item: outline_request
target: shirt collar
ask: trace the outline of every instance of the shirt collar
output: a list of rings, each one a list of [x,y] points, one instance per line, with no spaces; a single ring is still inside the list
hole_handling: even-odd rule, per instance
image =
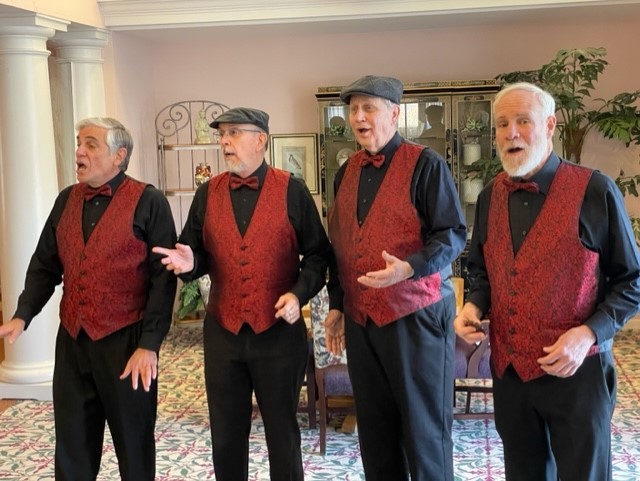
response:
[[[375,155],[384,155],[385,159],[385,164],[383,165],[387,165],[391,160],[395,154],[395,153],[400,146],[402,142],[402,138],[398,132],[396,132],[389,142]]]
[[[540,193],[544,193],[546,195],[548,193],[556,172],[560,164],[560,159],[553,151],[541,169],[528,180],[535,181],[538,185]]]

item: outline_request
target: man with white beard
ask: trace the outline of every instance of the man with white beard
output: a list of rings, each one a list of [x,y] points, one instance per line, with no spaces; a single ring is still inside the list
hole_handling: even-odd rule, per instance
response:
[[[611,350],[613,337],[636,312],[640,299],[640,260],[621,194],[613,181],[602,173],[565,161],[553,153],[552,137],[556,124],[554,97],[530,83],[509,85],[495,96],[494,111],[497,147],[504,169],[479,195],[469,256],[470,289],[467,301],[454,323],[456,332],[472,343],[486,336],[480,329],[480,319],[490,317],[491,359],[496,427],[504,445],[506,481],[611,481],[610,422],[616,399],[616,372]]]

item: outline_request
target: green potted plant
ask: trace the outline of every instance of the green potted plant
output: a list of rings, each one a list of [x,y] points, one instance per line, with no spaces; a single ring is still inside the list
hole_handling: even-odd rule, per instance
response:
[[[183,283],[183,284],[179,292],[179,302],[176,314],[177,318],[180,320],[190,319],[200,317],[196,314],[204,307],[200,290],[198,279]]]
[[[640,98],[640,90],[620,93],[608,100],[600,98],[591,98],[600,74],[604,71],[608,63],[604,58],[607,52],[605,48],[578,48],[558,50],[554,59],[535,70],[519,71],[499,74],[496,78],[506,83],[512,83],[524,81],[538,85],[551,93],[556,100],[556,110],[559,114],[559,122],[563,123],[560,133],[566,157],[580,164],[583,144],[586,134],[594,128],[602,133],[605,137],[622,141],[628,147],[631,143],[640,144],[640,110],[637,106],[637,102]]]

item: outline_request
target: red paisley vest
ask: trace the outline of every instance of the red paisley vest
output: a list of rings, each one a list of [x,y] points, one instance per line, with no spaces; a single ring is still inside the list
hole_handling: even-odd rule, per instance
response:
[[[92,340],[100,339],[122,328],[139,321],[143,316],[147,298],[148,258],[148,247],[146,243],[136,238],[133,232],[133,220],[136,207],[146,185],[127,176],[115,193],[106,210],[85,245],[82,230],[83,192],[87,189],[87,184],[78,184],[73,187],[56,230],[56,235],[60,258],[64,269],[63,295],[60,308],[61,323],[72,337],[76,338],[82,327]]]
[[[341,285],[344,291],[344,312],[357,323],[364,325],[368,317],[378,326],[383,326],[436,302],[441,299],[441,275],[437,273],[415,280],[404,280],[392,286],[380,289],[367,287],[356,281],[358,277],[368,272],[384,269],[386,265],[382,257],[383,249],[402,260],[422,248],[421,226],[417,211],[411,202],[410,188],[417,161],[424,147],[402,142],[391,162],[365,221],[359,227],[357,217],[357,194],[361,170],[360,159],[367,154],[361,150],[350,158],[333,207],[329,215],[329,233],[337,258]]]
[[[280,170],[269,168],[262,186],[254,212],[244,237],[240,235],[233,212],[229,188],[229,172],[221,174],[212,179],[209,186],[203,235],[205,248],[209,255],[210,276],[212,281],[207,311],[228,331],[237,334],[245,322],[257,333],[263,332],[277,322],[275,304],[281,295],[291,290],[297,279],[299,271],[299,248],[295,231],[289,220],[287,210],[287,192],[290,174]]]
[[[491,290],[491,330],[492,362],[498,377],[502,377],[507,366],[511,363],[523,382],[545,375],[536,360],[545,355],[541,347],[551,345],[568,329],[581,325],[594,311],[597,299],[599,255],[585,248],[579,240],[579,218],[584,196],[592,171],[576,165],[561,163],[539,215],[528,233],[518,253],[514,256],[510,231],[508,201],[509,195],[501,180],[507,173],[500,174],[493,186],[488,221],[488,230],[484,253]],[[589,354],[597,353],[597,346],[593,346]]]

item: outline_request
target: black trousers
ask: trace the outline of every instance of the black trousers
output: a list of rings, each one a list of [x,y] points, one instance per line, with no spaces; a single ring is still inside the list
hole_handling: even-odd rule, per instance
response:
[[[568,378],[545,376],[526,382],[522,381],[510,365],[501,380],[494,376],[493,383],[495,423],[504,447],[506,481],[612,481],[611,430],[610,425],[616,398],[616,375],[612,352],[605,352],[586,358],[583,364],[574,375]]]
[[[455,298],[451,296],[379,329],[370,319],[365,327],[346,319],[346,340],[349,370],[356,404],[359,439],[365,474],[367,481],[419,481],[453,481],[453,446],[451,434],[453,416],[454,348],[455,335],[452,323],[455,313]]]
[[[257,334],[246,324],[237,335],[222,328],[217,321],[206,315],[204,327],[205,378],[211,428],[215,477],[216,481],[240,481],[248,479],[249,445],[252,411],[252,393],[254,391],[264,424],[270,467],[270,480],[275,481],[303,481],[303,474],[301,447],[301,437],[296,414],[308,356],[308,344],[305,323],[301,320],[291,325],[282,320],[263,333]]]
[[[157,382],[153,381],[149,392],[145,392],[141,385],[134,391],[131,385],[131,378],[119,379],[129,358],[138,346],[141,324],[136,323],[98,341],[92,341],[83,330],[75,341],[61,325],[57,334],[53,388],[53,395],[56,441],[55,454],[55,480],[60,481],[87,481],[96,480],[100,467],[104,439],[105,421],[109,424],[122,481],[153,481],[155,477],[155,446],[154,431],[157,412]]]

